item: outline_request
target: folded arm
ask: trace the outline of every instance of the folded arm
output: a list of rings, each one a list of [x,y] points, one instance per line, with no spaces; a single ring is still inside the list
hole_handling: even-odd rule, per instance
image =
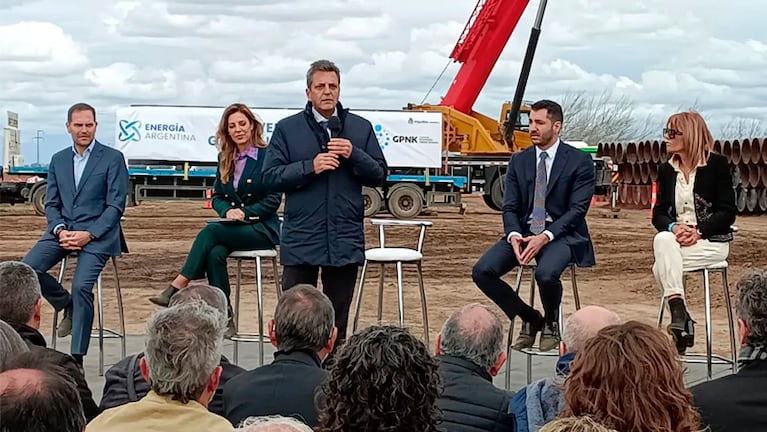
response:
[[[60,228],[66,229],[67,227],[66,222],[62,216],[61,211],[62,203],[57,181],[54,161],[52,160],[49,165],[48,174],[46,185],[46,194],[45,213],[48,224],[47,229],[51,234],[56,235],[56,231]]]
[[[521,235],[522,229],[522,225],[519,218],[520,209],[519,184],[513,164],[513,155],[509,162],[505,178],[505,186],[502,211],[503,211],[503,220],[505,236],[508,241],[512,234]]]
[[[720,180],[716,182],[717,190],[715,201],[713,206],[714,210],[710,217],[707,221],[699,221],[698,228],[701,234],[701,238],[707,239],[714,235],[720,235],[729,233],[731,225],[735,222],[737,210],[735,202],[735,192],[732,186],[731,175],[726,163],[717,163],[714,176]]]
[[[355,147],[352,152],[350,158],[352,173],[361,180],[363,185],[371,187],[384,186],[388,172],[388,167],[378,141],[371,126],[367,139],[363,147]]]

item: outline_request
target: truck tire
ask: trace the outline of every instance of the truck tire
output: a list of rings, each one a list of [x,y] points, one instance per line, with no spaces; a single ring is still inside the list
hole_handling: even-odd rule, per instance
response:
[[[45,215],[45,205],[47,193],[47,183],[44,182],[36,186],[32,194],[32,203],[36,213],[39,217]]]
[[[377,214],[381,209],[383,201],[381,194],[377,189],[368,187],[362,187],[362,193],[364,205],[364,217],[371,217]]]
[[[488,206],[492,209],[497,211],[501,211],[503,207],[503,194],[502,185],[503,187],[501,176],[499,175],[494,178],[490,187],[490,191],[489,200],[487,198],[485,201]]]
[[[405,185],[395,189],[390,193],[387,201],[389,210],[392,215],[399,219],[407,219],[415,217],[421,213],[423,206],[423,199],[421,191],[410,185]]]

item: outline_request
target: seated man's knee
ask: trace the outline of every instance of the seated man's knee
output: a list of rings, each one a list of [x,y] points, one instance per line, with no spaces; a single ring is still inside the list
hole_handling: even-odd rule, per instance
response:
[[[538,266],[535,271],[535,277],[537,284],[545,286],[555,284],[559,281],[561,274],[549,268],[542,267]]]
[[[492,269],[481,261],[478,261],[472,269],[472,279],[474,283],[480,285],[491,279],[498,277]]]
[[[656,250],[663,247],[670,245],[674,245],[676,242],[676,236],[671,232],[667,231],[663,231],[656,234],[654,238],[653,245],[654,249]]]

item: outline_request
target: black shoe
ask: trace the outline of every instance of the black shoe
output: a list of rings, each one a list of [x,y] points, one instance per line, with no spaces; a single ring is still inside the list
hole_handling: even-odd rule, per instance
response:
[[[236,324],[234,320],[234,313],[230,305],[228,308],[228,317],[227,328],[224,335],[224,339],[231,340],[231,338],[237,334],[237,329]]]
[[[168,286],[159,296],[151,297],[150,296],[149,300],[156,305],[164,307],[168,307],[171,298],[175,293],[179,291],[178,289],[172,286]]]
[[[542,317],[534,322],[523,322],[519,336],[516,341],[512,346],[512,349],[520,351],[524,349],[529,349],[534,345],[537,334],[539,332],[543,329],[544,325]]]
[[[683,355],[686,354],[686,349],[694,346],[694,327],[695,321],[692,320],[689,314],[685,314],[684,319],[681,320],[677,319],[672,321],[667,328],[668,333],[673,337],[679,355]]]
[[[559,348],[560,343],[561,339],[557,321],[552,323],[546,323],[543,329],[540,339],[539,347],[539,351],[544,352],[549,351],[553,349]]]
[[[64,309],[64,313],[62,321],[59,323],[57,331],[57,336],[61,338],[71,335],[72,325],[72,320],[73,308],[72,303]]]

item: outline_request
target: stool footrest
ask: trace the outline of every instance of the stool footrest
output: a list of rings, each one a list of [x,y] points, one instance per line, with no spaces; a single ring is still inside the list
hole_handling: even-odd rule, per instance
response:
[[[125,335],[123,335],[115,331],[111,330],[105,328],[104,330],[103,328],[103,338],[108,339],[106,338],[112,339],[116,338],[120,339],[121,338],[125,338]],[[99,337],[99,333],[98,329],[91,331],[91,338],[97,338]]]
[[[685,363],[700,364],[707,364],[708,361],[705,354],[688,354],[676,357],[680,360]],[[734,363],[732,359],[716,354],[712,354],[711,359],[711,364],[718,364],[731,365]]]
[[[263,335],[253,334],[236,334],[229,338],[233,341],[242,342],[262,342],[265,340],[269,340],[268,336]]]
[[[540,356],[555,357],[559,357],[560,355],[558,350],[540,351],[539,348],[534,346],[534,347],[521,350],[516,350],[512,349],[512,352],[517,352],[525,355],[532,356]]]

